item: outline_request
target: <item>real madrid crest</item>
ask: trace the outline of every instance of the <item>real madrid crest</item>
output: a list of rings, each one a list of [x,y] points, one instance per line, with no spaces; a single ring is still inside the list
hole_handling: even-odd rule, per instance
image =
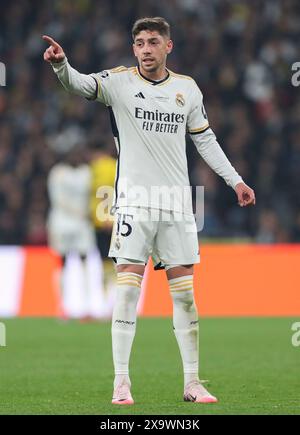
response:
[[[176,103],[179,107],[183,107],[185,105],[185,101],[183,95],[179,93],[176,94],[176,100],[175,98]]]

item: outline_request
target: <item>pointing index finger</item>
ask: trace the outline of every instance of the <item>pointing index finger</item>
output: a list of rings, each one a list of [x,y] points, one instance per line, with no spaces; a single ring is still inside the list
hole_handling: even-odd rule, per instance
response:
[[[60,45],[49,36],[45,35],[44,34],[42,38],[52,46],[55,48],[58,48],[59,46]]]

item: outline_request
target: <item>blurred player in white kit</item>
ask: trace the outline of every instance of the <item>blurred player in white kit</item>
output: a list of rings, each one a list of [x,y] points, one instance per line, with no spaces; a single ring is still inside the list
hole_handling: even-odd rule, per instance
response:
[[[72,288],[79,285],[74,278],[75,266],[77,262],[76,278],[79,269],[81,268],[81,281],[84,292],[78,312],[74,317],[97,317],[97,300],[92,296],[93,290],[93,284],[90,278],[88,259],[95,252],[96,244],[94,229],[90,217],[90,203],[91,173],[89,165],[83,161],[81,150],[76,148],[69,153],[65,159],[52,167],[48,177],[48,187],[50,206],[48,221],[48,238],[49,244],[62,258],[62,270],[60,274],[60,283],[64,307],[62,316],[67,317],[68,305],[67,298],[72,306],[72,298],[76,298]],[[69,256],[73,257],[73,275],[67,279],[68,261]],[[96,279],[95,284],[100,285],[102,279]],[[96,261],[100,263],[100,256]],[[103,272],[98,270],[98,274]]]

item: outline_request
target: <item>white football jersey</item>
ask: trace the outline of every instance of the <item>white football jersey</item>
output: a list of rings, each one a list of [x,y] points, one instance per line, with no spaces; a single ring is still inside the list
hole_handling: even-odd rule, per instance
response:
[[[48,178],[48,190],[50,203],[49,222],[52,226],[66,229],[79,228],[83,221],[90,221],[90,209],[89,207],[91,175],[89,166],[85,164],[75,167],[63,163],[59,163],[50,170]]]
[[[149,80],[141,74],[138,67],[127,68],[121,67],[89,75],[81,74],[71,67],[66,59],[60,63],[52,65],[61,82],[67,90],[91,99],[96,99],[109,107],[113,132],[118,150],[118,163],[115,187],[115,206],[137,206],[166,209],[192,214],[192,205],[186,153],[185,134],[189,132],[199,152],[209,165],[233,187],[242,180],[229,162],[216,140],[215,136],[209,126],[203,103],[203,95],[192,78],[174,73],[168,70],[166,78],[160,81]]]

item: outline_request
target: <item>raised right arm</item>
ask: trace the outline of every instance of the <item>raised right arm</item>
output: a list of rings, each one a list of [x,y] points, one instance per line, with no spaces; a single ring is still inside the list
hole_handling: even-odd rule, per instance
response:
[[[44,51],[44,60],[52,65],[54,71],[65,89],[70,92],[90,99],[96,99],[98,95],[98,81],[91,75],[81,74],[70,65],[64,52],[61,46],[49,36],[44,35],[43,39],[51,45]]]

